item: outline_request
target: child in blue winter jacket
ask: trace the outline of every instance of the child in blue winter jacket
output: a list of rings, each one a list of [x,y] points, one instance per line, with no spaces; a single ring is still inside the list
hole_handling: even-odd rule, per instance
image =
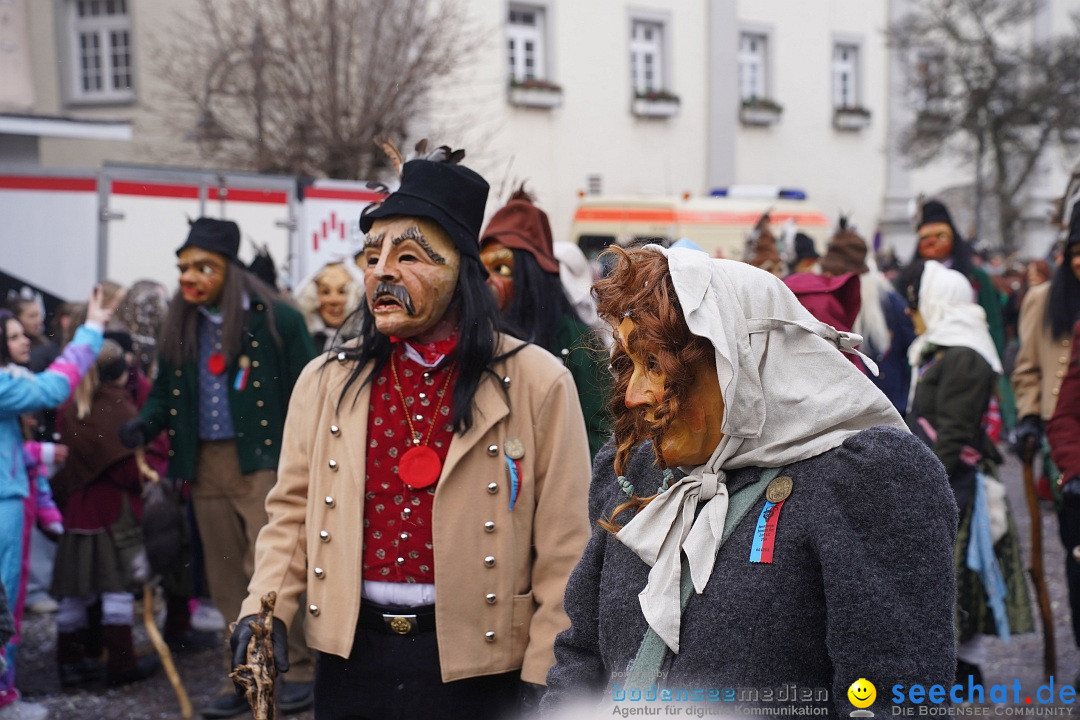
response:
[[[38,515],[38,495],[32,491],[20,418],[23,413],[57,406],[64,402],[92,363],[102,344],[104,326],[112,312],[102,306],[100,288],[96,287],[88,303],[87,320],[61,354],[45,371],[35,374],[20,366],[29,359],[29,341],[17,319],[6,311],[0,312],[0,332],[4,333],[0,347],[0,577],[14,616],[15,634],[2,650],[6,668],[0,678],[0,720],[11,718],[45,718],[49,712],[42,706],[21,701],[15,686],[15,653],[19,638],[28,567],[30,530]]]

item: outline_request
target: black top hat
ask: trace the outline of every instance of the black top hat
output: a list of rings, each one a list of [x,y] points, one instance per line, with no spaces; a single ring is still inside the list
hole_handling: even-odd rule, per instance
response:
[[[941,202],[934,200],[930,200],[923,204],[921,218],[918,225],[920,227],[927,224],[934,223],[945,223],[953,227],[951,216],[946,206]]]
[[[365,233],[369,232],[375,219],[396,216],[428,218],[436,223],[450,236],[458,250],[464,255],[479,258],[479,238],[489,189],[489,185],[480,175],[468,168],[460,165],[417,159],[404,163],[401,186],[380,204],[362,214],[359,221],[361,230]]]
[[[815,244],[812,238],[802,232],[798,232],[795,236],[793,245],[794,245],[795,258],[796,262],[805,259],[816,259],[820,257],[819,253],[816,251]]]
[[[801,261],[811,259],[818,259],[820,256],[816,250],[814,242],[812,238],[801,232],[797,232],[794,238],[793,245],[793,255],[789,263],[789,267],[792,271]]]
[[[187,248],[194,247],[220,254],[233,262],[239,262],[238,255],[240,240],[240,233],[238,225],[232,221],[201,217],[191,223],[190,231],[185,243],[176,250],[177,255]]]

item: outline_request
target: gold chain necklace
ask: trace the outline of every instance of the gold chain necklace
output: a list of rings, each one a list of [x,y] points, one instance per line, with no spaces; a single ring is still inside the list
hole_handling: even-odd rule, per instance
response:
[[[391,352],[391,371],[394,382],[410,432],[412,446],[402,456],[398,466],[398,474],[404,483],[413,489],[422,489],[435,483],[441,474],[442,462],[435,451],[427,445],[432,435],[451,380],[454,374],[453,366],[448,368],[446,377],[431,416],[431,423],[424,439],[412,423],[411,409],[407,406],[396,368],[396,353]]]

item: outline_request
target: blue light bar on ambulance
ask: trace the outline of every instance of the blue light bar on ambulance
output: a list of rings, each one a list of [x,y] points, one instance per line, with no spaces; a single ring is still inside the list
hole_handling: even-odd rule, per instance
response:
[[[717,197],[769,199],[806,200],[806,192],[800,189],[765,185],[734,185],[734,186],[714,188],[710,191],[710,196]]]

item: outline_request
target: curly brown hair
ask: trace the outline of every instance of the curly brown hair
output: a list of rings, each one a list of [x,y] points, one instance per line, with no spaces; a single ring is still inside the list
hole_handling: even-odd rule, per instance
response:
[[[689,397],[698,365],[714,360],[714,348],[709,340],[691,333],[685,321],[672,281],[666,258],[662,253],[649,249],[625,249],[614,246],[604,253],[614,260],[614,267],[608,276],[594,284],[598,315],[615,328],[627,317],[636,325],[628,337],[626,346],[617,338],[612,350],[611,364],[615,379],[610,406],[616,450],[614,468],[617,475],[623,475],[634,448],[646,439],[652,438],[659,468],[665,467],[660,451],[664,432]],[[647,365],[653,365],[664,377],[664,397],[651,408],[628,408],[624,400],[635,367],[629,352]],[[609,521],[599,523],[611,532],[617,532],[616,515],[627,509],[643,507],[652,498],[635,497],[617,508]],[[652,422],[645,419],[645,409],[651,410]]]

